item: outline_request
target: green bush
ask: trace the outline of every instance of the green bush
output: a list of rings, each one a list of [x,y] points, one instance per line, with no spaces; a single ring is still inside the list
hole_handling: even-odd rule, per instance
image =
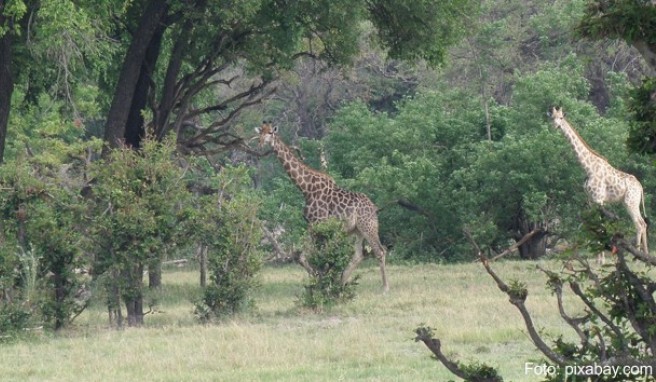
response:
[[[251,292],[258,284],[256,277],[261,268],[263,260],[263,253],[259,246],[262,238],[262,224],[257,216],[260,204],[259,199],[252,193],[244,190],[249,181],[247,169],[239,166],[238,168],[225,168],[215,179],[214,186],[218,188],[217,194],[202,197],[197,200],[197,212],[194,233],[198,244],[207,247],[208,272],[210,281],[204,290],[202,298],[195,305],[195,313],[201,321],[205,322],[237,313],[249,305]]]
[[[94,271],[96,275],[107,274],[110,308],[117,316],[117,324],[121,326],[120,300],[124,303],[127,311],[128,325],[137,326],[143,324],[144,287],[143,273],[147,266],[151,274],[159,270],[157,266],[168,251],[185,244],[190,235],[185,206],[192,197],[183,180],[185,171],[176,163],[175,144],[170,138],[160,142],[147,138],[138,152],[129,148],[114,149],[107,161],[94,162],[90,175],[96,179],[93,189],[93,203],[89,228],[92,250],[95,254]]]
[[[31,309],[23,304],[2,304],[0,307],[0,342],[6,341],[8,339],[13,338],[16,333],[24,329],[28,326],[32,314]]]
[[[82,266],[82,253],[80,249],[83,237],[81,223],[85,205],[80,196],[76,175],[69,174],[70,167],[54,164],[44,165],[34,158],[24,158],[7,162],[0,168],[0,185],[4,191],[0,199],[0,213],[4,219],[1,229],[5,244],[0,252],[2,268],[13,266],[11,272],[21,276],[13,281],[9,278],[1,277],[0,283],[6,296],[1,298],[29,304],[34,320],[42,320],[49,327],[59,329],[67,325],[73,317],[77,315],[83,307],[76,303],[74,296],[81,286],[79,278],[73,270]]]
[[[342,286],[341,278],[342,274],[348,265],[353,255],[352,238],[348,236],[344,230],[342,222],[335,219],[330,219],[313,225],[311,229],[311,239],[307,242],[305,250],[307,254],[306,258],[309,265],[313,270],[308,281],[304,286],[304,290],[299,300],[302,306],[318,310],[351,300],[355,298],[355,288],[357,284],[357,276]]]

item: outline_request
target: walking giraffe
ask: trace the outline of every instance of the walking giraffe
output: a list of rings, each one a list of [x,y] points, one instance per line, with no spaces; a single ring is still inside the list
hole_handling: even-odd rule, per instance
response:
[[[333,217],[344,221],[346,233],[356,235],[355,253],[342,275],[341,281],[344,285],[349,279],[351,274],[363,259],[363,243],[365,239],[379,262],[384,291],[389,291],[385,268],[385,261],[386,251],[379,239],[378,230],[377,208],[366,195],[341,189],[330,176],[307,166],[299,160],[277,134],[278,129],[265,121],[256,131],[259,135],[259,141],[260,147],[269,144],[291,179],[304,195],[305,205],[303,213],[306,220],[311,224]]]
[[[592,150],[567,121],[561,108],[553,107],[548,114],[552,118],[554,125],[562,131],[571,144],[578,159],[588,176],[585,185],[586,191],[592,201],[602,206],[607,203],[623,202],[636,228],[636,246],[648,254],[647,225],[640,212],[640,204],[644,212],[644,196],[642,186],[636,177],[616,169],[610,165],[606,159]]]

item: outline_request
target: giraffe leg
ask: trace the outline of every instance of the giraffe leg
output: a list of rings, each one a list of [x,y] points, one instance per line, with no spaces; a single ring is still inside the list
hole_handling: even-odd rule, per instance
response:
[[[389,292],[389,286],[388,281],[386,275],[386,267],[385,263],[386,259],[386,253],[385,249],[379,239],[377,229],[377,221],[374,221],[371,228],[366,235],[366,239],[373,251],[379,262],[380,269],[382,280],[384,292]]]
[[[389,292],[389,287],[386,275],[385,258],[386,256],[385,251],[379,241],[378,246],[372,247],[374,248],[374,252],[379,261],[379,264],[381,273],[384,292]]]
[[[633,222],[636,230],[636,245],[639,250],[643,250],[647,254],[649,254],[647,236],[647,225],[640,212],[640,199],[631,198],[630,200],[626,200],[625,204]]]
[[[383,280],[383,291],[388,292],[389,290],[389,285],[387,282],[387,275],[385,271],[385,247],[380,243],[380,239],[378,239],[378,234],[374,235],[370,232],[365,238],[369,244],[377,259],[380,267],[380,275]]]
[[[363,245],[364,237],[358,232],[356,234],[355,249],[355,253],[351,260],[345,269],[342,274],[341,281],[342,285],[345,285],[349,281],[351,274],[364,258],[363,253]]]
[[[636,239],[635,244],[638,249],[645,251],[646,254],[648,251],[646,240],[646,224],[642,218],[642,217],[638,216],[638,217],[634,219],[634,224],[636,231]]]
[[[597,259],[596,261],[597,265],[604,265],[605,263],[605,251],[600,251],[602,252],[597,255]]]
[[[642,229],[640,237],[640,242],[643,249],[646,254],[649,254],[648,244],[647,229],[647,225],[645,221],[643,220],[641,228]]]

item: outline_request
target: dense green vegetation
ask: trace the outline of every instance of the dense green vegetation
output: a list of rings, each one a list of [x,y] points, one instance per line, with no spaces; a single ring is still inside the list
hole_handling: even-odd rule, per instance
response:
[[[584,267],[565,277],[548,274],[552,290],[593,280],[581,298],[601,301],[615,324],[605,322],[601,311],[579,321],[588,333],[603,333],[597,343],[586,337],[582,346],[556,346],[556,364],[574,353],[589,359],[614,353],[639,357],[653,350],[651,315],[656,313],[649,273],[626,265],[625,257],[635,256],[649,267],[655,265],[622,238],[633,236],[633,228],[622,206],[608,206],[604,211],[590,207],[582,186],[586,177],[564,135],[550,125],[546,112],[551,105],[561,105],[580,136],[615,167],[638,177],[645,191],[646,216],[656,213],[656,172],[651,155],[656,151],[656,81],[656,5],[646,1],[538,1],[280,0],[208,1],[7,0],[0,4],[0,298],[0,340],[20,338],[27,328],[67,329],[91,304],[103,304],[112,326],[141,326],[166,297],[160,270],[168,262],[199,262],[201,291],[188,315],[206,322],[233,316],[251,305],[262,267],[268,262],[286,262],[306,251],[315,269],[326,269],[326,277],[311,279],[301,300],[314,308],[336,297],[345,301],[357,296],[355,285],[330,291],[340,271],[332,269],[347,257],[346,245],[333,249],[308,248],[302,198],[273,155],[254,147],[252,130],[262,119],[271,120],[304,162],[333,176],[340,186],[367,194],[379,208],[380,235],[391,263],[445,264],[495,256],[516,243],[518,258],[535,260],[557,253],[578,257],[582,248],[592,253],[620,247],[615,273],[597,274]],[[636,331],[639,345],[621,347]]]

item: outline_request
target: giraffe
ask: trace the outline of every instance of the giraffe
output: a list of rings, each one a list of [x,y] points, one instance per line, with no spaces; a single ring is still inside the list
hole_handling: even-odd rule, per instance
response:
[[[648,255],[647,225],[641,214],[640,205],[645,212],[643,187],[636,177],[621,171],[611,166],[606,159],[591,149],[587,144],[566,120],[562,109],[558,107],[552,107],[547,114],[552,118],[555,127],[559,128],[571,144],[580,163],[587,174],[585,189],[591,200],[602,206],[607,203],[623,202],[636,228],[636,244],[639,249],[643,249]]]
[[[271,122],[264,122],[260,127],[255,129],[259,136],[259,147],[269,144],[291,179],[303,194],[305,199],[305,204],[303,215],[310,225],[331,217],[337,218],[345,222],[345,229],[347,233],[356,237],[355,246],[355,253],[343,273],[341,279],[342,284],[348,282],[351,274],[363,259],[363,242],[367,241],[379,263],[383,286],[385,292],[389,291],[385,268],[385,261],[386,251],[379,239],[378,232],[377,208],[366,195],[341,189],[330,176],[307,166],[299,160],[277,134],[279,128],[272,126]]]

